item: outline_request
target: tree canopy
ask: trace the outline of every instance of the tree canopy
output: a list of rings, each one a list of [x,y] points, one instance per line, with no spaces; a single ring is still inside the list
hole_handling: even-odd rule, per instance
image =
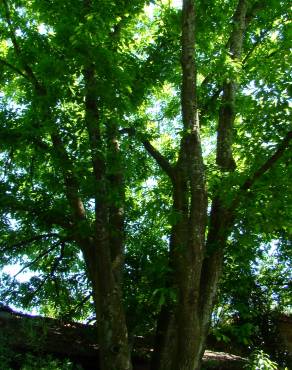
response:
[[[290,305],[288,290],[291,286],[288,263],[291,252],[291,82],[289,78],[291,71],[289,4],[288,0],[183,1],[182,9],[171,1],[45,0],[3,0],[0,5],[0,169],[0,203],[1,209],[0,234],[1,266],[19,263],[21,271],[30,270],[33,276],[23,283],[7,274],[2,275],[2,299],[27,309],[37,307],[45,314],[79,320],[96,319],[102,352],[101,370],[131,369],[128,335],[157,331],[152,370],[199,369],[220,278],[220,300],[232,293],[235,302],[241,302],[231,284],[241,276],[248,287],[253,286],[258,265],[261,270],[260,279],[276,303],[284,309]],[[270,247],[275,251],[273,265],[267,263]],[[281,288],[270,284],[273,279],[280,281],[284,272]]]

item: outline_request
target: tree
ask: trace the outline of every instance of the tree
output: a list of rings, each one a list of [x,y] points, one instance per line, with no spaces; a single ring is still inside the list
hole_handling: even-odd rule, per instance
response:
[[[165,240],[169,237],[169,248],[163,252],[165,290],[168,296],[161,303],[152,368],[160,370],[192,370],[200,367],[226,249],[237,230],[244,230],[243,224],[250,213],[261,212],[262,203],[270,205],[268,214],[281,211],[278,223],[274,222],[268,234],[289,236],[288,213],[283,209],[284,200],[289,200],[288,151],[292,134],[289,130],[288,96],[291,92],[288,83],[288,1],[263,2],[243,0],[237,2],[199,1],[183,0],[182,12],[163,2],[156,5],[154,16],[147,17],[143,12],[146,1],[117,2],[95,1],[46,2],[41,0],[10,2],[4,0],[1,5],[2,128],[0,132],[3,149],[1,158],[3,170],[1,186],[3,264],[20,255],[29,259],[25,266],[44,272],[22,288],[26,300],[46,294],[74,310],[74,300],[84,302],[92,296],[96,315],[101,370],[131,369],[131,357],[122,294],[125,247],[132,233],[130,218],[134,214],[131,193],[154,171],[157,187],[169,221],[155,234]],[[283,188],[283,199],[273,199],[280,181]],[[155,100],[159,102],[159,121],[155,115]],[[145,156],[145,151],[156,161],[157,167]],[[254,186],[261,183],[264,189],[259,190]]]
[[[200,136],[196,87],[196,69],[194,56],[195,39],[195,2],[185,0],[183,4],[182,19],[182,80],[181,99],[183,128],[177,160],[172,167],[157,158],[159,164],[171,179],[173,186],[173,211],[178,217],[172,228],[170,240],[170,254],[169,261],[172,272],[169,284],[177,289],[179,298],[174,307],[165,307],[161,316],[162,325],[158,325],[158,358],[153,363],[153,369],[197,369],[200,365],[208,330],[226,245],[236,221],[238,207],[255,182],[280,158],[291,140],[291,131],[287,133],[275,152],[246,179],[228,202],[222,195],[224,191],[222,179],[213,194],[208,227],[206,232],[208,207],[205,174]],[[236,113],[236,96],[238,89],[236,76],[229,72],[218,87],[222,94],[217,129],[216,164],[221,175],[231,179],[236,167],[232,148],[234,142],[233,135]],[[226,47],[232,65],[240,64],[246,31],[262,5],[256,2],[252,4],[244,0],[238,2],[233,15],[230,33]]]

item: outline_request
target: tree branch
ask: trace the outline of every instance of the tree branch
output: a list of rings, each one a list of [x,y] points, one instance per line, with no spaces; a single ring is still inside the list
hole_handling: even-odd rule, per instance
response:
[[[85,218],[85,211],[84,206],[79,196],[78,186],[78,182],[74,174],[73,167],[63,143],[61,137],[55,129],[55,132],[51,133],[51,138],[55,151],[58,155],[59,160],[63,171],[66,193],[67,198],[70,204],[75,217],[79,220]],[[37,93],[40,97],[44,97],[48,94],[45,88],[38,80],[29,64],[24,60],[21,49],[18,43],[13,25],[11,19],[10,12],[7,0],[3,0],[4,5],[5,9],[5,14],[6,20],[8,24],[10,32],[10,37],[14,47],[15,52],[26,73],[28,77],[35,89]],[[45,116],[49,114],[49,112],[45,112]]]
[[[182,80],[181,91],[181,99],[182,119],[185,132],[189,131],[198,132],[197,102],[197,76],[196,65],[194,56],[195,52],[195,6],[194,1],[190,0],[183,1],[182,18],[182,27],[181,46],[182,50],[181,55]]]
[[[262,42],[265,38],[266,36],[270,31],[270,29],[268,27],[263,33],[259,39],[253,44],[251,48],[245,56],[243,60],[242,59],[242,63],[243,67],[245,65],[247,61],[256,49]]]
[[[248,178],[245,181],[241,186],[238,192],[230,205],[229,210],[232,213],[234,213],[238,205],[243,194],[247,192],[254,184],[258,180],[280,159],[288,147],[292,138],[292,131],[289,131],[283,139],[274,154],[265,161],[262,166],[261,166]]]
[[[174,170],[174,169],[166,158],[160,153],[158,149],[157,149],[151,144],[149,140],[142,139],[142,143],[144,147],[150,155],[154,158],[157,163],[162,169],[170,178],[172,180],[174,180],[174,175],[175,177]]]
[[[126,133],[130,136],[133,136],[141,142],[148,153],[154,158],[157,163],[161,168],[170,178],[173,182],[175,176],[175,172],[174,168],[167,159],[166,157],[161,154],[159,150],[154,147],[149,140],[144,138],[132,127],[128,128],[124,128],[119,131],[120,134]]]
[[[92,296],[92,294],[89,294],[87,295],[71,309],[68,314],[69,317],[75,313],[79,308],[82,308],[85,303],[89,301],[89,300]]]
[[[26,269],[30,267],[36,263],[51,252],[52,251],[57,248],[60,244],[62,244],[64,240],[62,240],[56,243],[45,251],[41,253],[32,261],[24,265],[13,277],[14,279]]]
[[[63,175],[65,186],[65,193],[68,201],[71,207],[74,217],[78,221],[86,219],[86,214],[84,206],[82,201],[79,195],[79,186],[77,178],[75,174],[72,162],[69,157],[65,147],[61,139],[60,135],[56,132],[51,134],[51,139],[55,150],[55,154],[57,154],[59,163],[63,171]]]
[[[267,159],[265,163],[254,172],[254,174],[245,181],[240,188],[241,193],[243,190],[244,192],[251,188],[256,181],[265,173],[281,158],[285,151],[288,147],[292,138],[292,131],[289,131],[284,138],[273,155],[269,158]]]
[[[46,204],[39,202],[34,202],[30,200],[21,201],[17,199],[12,195],[6,193],[0,200],[0,205],[4,214],[9,212],[13,213],[18,212],[29,212],[31,215],[36,217],[42,222],[49,226],[59,225],[63,228],[68,230],[72,229],[73,225],[73,220],[67,216],[53,209],[46,209]]]
[[[19,69],[5,60],[1,58],[0,59],[0,63],[1,63],[11,69],[18,74],[26,79],[28,79],[28,76]]]
[[[11,245],[8,245],[2,249],[1,247],[1,252],[4,252],[12,248],[14,249],[27,245],[36,241],[39,241],[45,238],[54,238],[59,237],[59,234],[57,233],[46,233],[48,234],[37,235],[33,237],[20,241]]]
[[[125,201],[125,185],[123,173],[122,159],[118,139],[118,127],[116,123],[109,119],[106,126],[108,158],[107,158],[109,170],[107,176],[108,183],[110,187],[112,198],[109,202],[108,212],[109,232],[109,240],[111,253],[112,265],[115,278],[120,282],[122,274],[122,268],[124,260],[124,244],[125,240],[124,227],[125,217],[124,213]]]
[[[54,261],[51,265],[50,272],[47,274],[45,274],[44,278],[40,283],[38,287],[31,293],[31,297],[35,296],[41,289],[43,287],[47,280],[54,277],[54,276],[59,264],[63,257],[64,247],[64,241],[59,241],[61,242],[57,243],[56,247],[60,245],[61,245],[60,255],[57,257],[56,257]]]
[[[236,167],[232,152],[233,136],[233,129],[236,112],[235,109],[235,98],[237,90],[237,85],[233,77],[230,81],[226,80],[223,85],[223,92],[222,101],[219,113],[219,119],[217,133],[216,162],[220,167],[222,171],[228,172],[233,171]],[[248,9],[248,0],[239,0],[233,17],[233,25],[228,44],[229,51],[233,60],[240,60],[246,27],[246,17]]]
[[[12,23],[11,18],[10,12],[7,0],[3,0],[3,2],[5,10],[5,17],[9,28],[10,38],[14,47],[15,52],[18,57],[20,62],[23,66],[23,68],[26,73],[26,75],[21,74],[29,79],[32,83],[36,89],[38,91],[42,91],[44,87],[42,87],[28,63],[26,63],[23,57],[21,49],[18,44],[14,27]]]

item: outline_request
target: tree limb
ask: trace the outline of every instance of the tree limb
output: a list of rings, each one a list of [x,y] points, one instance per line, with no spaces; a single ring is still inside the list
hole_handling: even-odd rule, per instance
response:
[[[259,39],[253,44],[251,48],[247,53],[242,61],[242,65],[244,66],[245,65],[247,61],[256,49],[262,42],[265,38],[266,36],[270,31],[270,29],[268,28],[266,29],[265,29],[263,33]]]
[[[36,295],[41,289],[49,279],[54,278],[54,276],[59,264],[61,261],[63,257],[64,245],[64,241],[59,241],[61,242],[57,243],[56,247],[60,245],[61,245],[60,255],[57,257],[56,257],[54,261],[51,265],[50,272],[44,275],[44,279],[42,280],[38,286],[31,294],[32,297]]]
[[[2,249],[1,247],[1,252],[4,252],[12,248],[13,249],[27,245],[36,241],[39,241],[46,238],[54,238],[59,237],[59,234],[57,233],[46,233],[48,234],[37,235],[33,237],[20,241],[11,245],[8,245]]]
[[[224,248],[230,228],[234,223],[235,217],[235,212],[241,197],[242,193],[247,192],[259,178],[271,168],[281,157],[287,149],[292,138],[292,132],[291,130],[284,138],[273,155],[267,159],[265,163],[256,170],[253,175],[248,178],[242,185],[238,193],[229,208],[225,208],[221,203],[220,199],[217,196],[213,201],[211,212],[211,217],[207,242],[207,255],[204,262],[201,286],[201,290],[203,297],[208,290],[212,289],[214,282],[218,281],[220,273],[217,277],[217,272],[216,267],[222,263]],[[203,303],[203,313],[206,308]],[[212,305],[210,300],[209,304]]]
[[[85,217],[85,211],[83,203],[79,196],[79,188],[77,179],[74,173],[73,165],[69,157],[65,147],[59,134],[55,126],[54,130],[51,134],[51,139],[61,167],[63,171],[63,175],[65,184],[65,193],[73,212],[75,218],[82,221]],[[40,97],[45,98],[47,94],[47,92],[45,88],[38,80],[29,64],[24,60],[22,52],[17,40],[11,18],[7,0],[3,0],[5,11],[5,16],[9,27],[11,40],[16,54],[25,71],[27,76],[34,87],[36,92]],[[49,109],[43,113],[45,117],[50,115]]]
[[[233,129],[236,112],[235,109],[235,98],[237,90],[237,85],[234,79],[229,81],[226,79],[223,84],[223,92],[222,101],[219,113],[219,119],[217,133],[216,162],[220,167],[222,171],[229,172],[234,170],[236,166],[232,153],[233,135]],[[247,20],[246,19],[248,8],[248,0],[239,0],[233,17],[233,25],[228,44],[229,51],[233,60],[240,60],[242,51],[243,42],[245,34]]]
[[[109,234],[109,241],[111,252],[112,265],[115,278],[120,282],[122,274],[122,268],[124,260],[125,226],[125,217],[124,213],[125,201],[125,186],[121,153],[118,138],[118,127],[116,123],[109,119],[106,126],[108,158],[107,157],[109,171],[107,175],[107,180],[111,190],[112,198],[109,202],[108,212]]]
[[[285,151],[288,147],[292,138],[292,131],[289,131],[283,139],[281,143],[279,144],[277,149],[273,155],[267,159],[265,163],[256,170],[253,175],[248,178],[241,186],[240,189],[240,193],[245,192],[250,189],[257,180],[264,174],[281,158]],[[239,197],[239,193],[238,195],[235,200]]]
[[[85,211],[83,203],[80,198],[78,188],[79,188],[77,179],[74,173],[73,164],[69,157],[62,140],[56,127],[50,135],[54,150],[57,155],[60,165],[63,170],[63,174],[65,185],[65,193],[66,195],[75,217],[80,220],[85,218]],[[9,9],[6,0],[4,0],[4,3],[6,11],[6,18],[10,28],[11,38],[16,53],[20,61],[23,65],[24,69],[36,92],[40,97],[45,98],[47,94],[45,87],[39,82],[31,68],[23,59],[21,50],[17,42],[10,16]],[[40,146],[44,147],[44,143],[40,140],[34,138],[35,143]],[[44,112],[44,116],[50,116],[49,108]]]
[[[142,139],[142,143],[144,147],[150,155],[154,158],[157,163],[162,169],[170,178],[172,180],[174,180],[174,169],[166,158],[161,154],[159,150],[154,147],[150,142],[149,140]]]
[[[55,132],[51,134],[51,138],[56,155],[57,153],[59,164],[62,169],[65,186],[65,193],[68,201],[71,207],[74,217],[78,222],[86,218],[86,214],[84,206],[82,201],[79,195],[79,186],[77,178],[71,161],[64,145],[59,134]]]
[[[75,313],[77,309],[82,308],[85,303],[89,301],[89,300],[92,296],[92,294],[89,294],[87,295],[70,310],[68,314],[69,317]]]
[[[73,220],[65,215],[58,212],[53,209],[46,210],[46,206],[42,203],[39,203],[31,201],[22,201],[18,200],[12,195],[5,194],[1,200],[0,198],[0,205],[4,214],[10,212],[14,213],[15,212],[28,212],[32,215],[36,217],[47,225],[50,226],[58,225],[68,230],[72,229],[73,225]]]
[[[59,245],[63,243],[63,240],[60,241],[56,243],[45,251],[41,253],[32,261],[24,265],[13,277],[14,279],[26,269],[30,267],[36,263],[51,252],[52,251],[58,247]]]
[[[3,0],[3,2],[5,10],[5,17],[8,24],[10,36],[10,38],[14,47],[15,52],[18,57],[20,62],[23,66],[23,68],[26,73],[25,77],[29,79],[35,87],[37,91],[41,91],[44,89],[43,88],[39,82],[29,64],[25,62],[22,53],[21,49],[18,44],[14,27],[12,23],[11,18],[10,12],[7,0]]]
[[[174,168],[170,163],[165,156],[162,155],[158,149],[153,146],[149,140],[144,138],[132,127],[128,128],[124,128],[119,131],[119,133],[123,134],[124,133],[128,134],[129,136],[133,136],[141,142],[148,153],[154,158],[157,163],[161,168],[170,178],[173,182],[175,176],[175,172]]]
[[[19,69],[5,60],[1,58],[0,59],[0,63],[1,63],[9,68],[18,74],[26,79],[28,79],[28,76]]]

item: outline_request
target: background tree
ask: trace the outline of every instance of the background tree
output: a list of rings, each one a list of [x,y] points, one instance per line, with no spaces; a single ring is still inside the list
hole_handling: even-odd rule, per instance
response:
[[[236,235],[246,235],[251,230],[265,241],[280,238],[289,240],[289,211],[286,206],[291,199],[288,149],[291,137],[288,103],[289,98],[288,1],[262,2],[244,0],[220,2],[183,1],[183,12],[163,2],[144,9],[144,1],[118,2],[89,1],[64,3],[39,1],[1,3],[1,115],[2,173],[0,202],[2,209],[1,232],[2,264],[20,259],[25,267],[38,272],[30,281],[17,287],[13,281],[6,296],[27,306],[41,304],[57,314],[80,318],[90,312],[93,300],[97,324],[102,369],[131,369],[131,364],[121,286],[123,282],[128,313],[128,327],[135,333],[139,320],[132,319],[133,302],[139,302],[137,311],[150,307],[148,326],[146,320],[143,330],[152,329],[157,315],[157,334],[152,369],[199,369],[224,259],[246,245]],[[139,279],[144,295],[139,298],[139,289],[132,284]],[[121,278],[123,266],[126,273],[124,283]],[[126,264],[122,260],[126,244]],[[154,158],[156,165],[146,154]]]
[[[71,3],[38,1],[11,3],[4,1],[1,5],[3,59],[1,63],[4,72],[2,83],[5,90],[2,133],[4,148],[3,162],[7,172],[3,174],[3,199],[4,223],[14,219],[18,221],[16,243],[13,239],[16,232],[6,234],[9,250],[23,248],[22,254],[29,254],[33,260],[30,264],[45,260],[45,270],[49,269],[44,278],[36,278],[34,293],[40,291],[47,279],[49,285],[59,285],[59,278],[55,278],[57,271],[73,280],[72,271],[68,270],[67,261],[78,272],[82,264],[90,281],[98,326],[98,341],[100,345],[100,369],[131,369],[131,364],[120,282],[123,263],[124,235],[124,193],[123,166],[118,141],[119,130],[123,125],[125,113],[131,112],[131,89],[137,78],[137,61],[131,54],[130,36],[135,32],[133,17],[140,12],[145,2],[140,1],[120,4],[109,3],[100,8],[99,2],[89,1]],[[139,90],[134,98],[139,101]],[[80,251],[85,262],[80,262]]]

